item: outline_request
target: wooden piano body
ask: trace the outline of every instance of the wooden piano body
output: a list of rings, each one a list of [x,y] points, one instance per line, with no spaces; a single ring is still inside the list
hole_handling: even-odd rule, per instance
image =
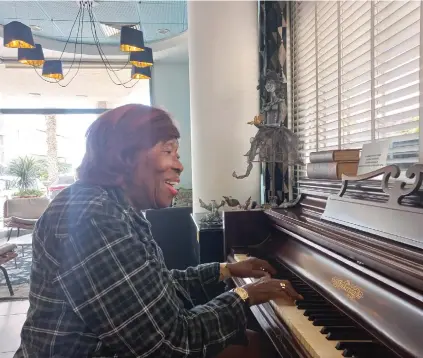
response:
[[[270,303],[250,308],[257,320],[272,342],[281,357],[314,357],[327,358],[347,356],[356,358],[423,357],[423,248],[423,218],[422,197],[419,191],[421,180],[400,198],[399,192],[387,186],[381,190],[379,182],[359,178],[346,191],[347,179],[339,195],[341,182],[302,180],[300,185],[303,198],[295,208],[263,211],[246,211],[224,212],[225,251],[229,260],[235,260],[234,255],[247,254],[269,260],[278,269],[278,278],[294,280],[297,291],[305,296],[304,306],[278,307],[278,303]],[[354,202],[359,211],[351,214],[351,225],[337,223],[336,219],[329,221],[321,217],[338,216],[327,209],[331,200],[339,199]],[[381,205],[379,222],[374,225],[370,222],[354,222],[355,218],[363,217],[367,205]],[[402,210],[397,204],[421,214],[420,221],[413,221],[410,231],[410,216],[403,216],[399,213],[389,214],[392,208]],[[387,220],[401,227],[393,239],[390,234],[376,235]],[[416,226],[421,230],[421,240],[412,245],[401,242]],[[249,279],[233,279],[238,286],[248,283]],[[342,211],[343,218],[348,217],[348,202]],[[357,206],[356,200],[363,200],[363,205]],[[401,186],[402,194],[408,187]]]

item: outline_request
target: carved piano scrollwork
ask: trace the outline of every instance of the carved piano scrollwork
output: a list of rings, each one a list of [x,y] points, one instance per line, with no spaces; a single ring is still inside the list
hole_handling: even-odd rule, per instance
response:
[[[416,193],[421,187],[423,180],[423,164],[415,164],[406,171],[406,177],[410,179],[415,179],[410,188],[404,189],[407,183],[402,181],[395,181],[390,189],[388,185],[391,178],[396,179],[399,177],[401,172],[398,166],[392,165],[379,169],[375,171],[354,177],[342,176],[342,186],[338,196],[342,197],[347,190],[349,182],[353,182],[372,179],[378,176],[383,175],[381,187],[384,192],[389,195],[388,204],[391,205],[401,205],[401,200],[407,196]]]
[[[415,164],[406,171],[406,177],[410,179],[415,179],[413,183],[409,185],[405,182],[401,180],[396,180],[389,187],[389,178],[398,179],[401,173],[399,168],[394,165],[388,166],[372,172],[354,177],[342,176],[342,185],[341,189],[337,195],[332,195],[328,198],[322,219],[330,221],[377,235],[423,249],[423,240],[419,224],[423,218],[423,208],[419,205],[402,205],[401,201],[405,197],[418,192],[422,185],[423,179],[423,164]],[[372,200],[364,198],[356,199],[344,195],[348,188],[349,182],[357,182],[374,178],[383,174],[381,186],[383,192],[388,195],[388,202],[376,202]]]

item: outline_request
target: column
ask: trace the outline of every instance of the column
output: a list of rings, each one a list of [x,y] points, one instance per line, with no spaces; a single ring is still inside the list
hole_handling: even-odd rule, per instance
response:
[[[233,170],[240,174],[245,172],[247,163],[245,155],[249,149],[250,139],[256,132],[256,127],[246,124],[259,114],[259,93],[257,89],[259,72],[258,57],[258,12],[257,3],[253,1],[188,1],[190,99],[192,170],[194,212],[204,211],[199,205],[199,197],[206,203],[213,199],[220,203],[223,195],[233,197],[244,203],[250,195],[253,200],[260,200],[260,185],[259,164],[255,163],[252,171],[246,179],[237,179],[232,176]]]
[[[191,151],[190,128],[190,107],[189,74],[188,61],[185,63],[157,63],[153,66],[152,79],[151,102],[153,106],[161,108],[169,112],[178,125],[181,137],[179,141],[179,152],[184,169],[181,178],[180,187],[187,189],[192,189]]]

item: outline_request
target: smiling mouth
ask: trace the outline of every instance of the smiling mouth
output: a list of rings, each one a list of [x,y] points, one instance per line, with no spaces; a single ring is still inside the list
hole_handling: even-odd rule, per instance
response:
[[[179,183],[179,181],[165,181],[165,183],[172,195],[174,196],[178,194],[178,190],[175,188],[173,187]]]

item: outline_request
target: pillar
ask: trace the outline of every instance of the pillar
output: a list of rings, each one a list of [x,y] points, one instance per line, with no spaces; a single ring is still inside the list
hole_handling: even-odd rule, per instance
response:
[[[177,124],[181,137],[179,141],[179,149],[180,159],[184,167],[181,177],[180,187],[187,189],[192,189],[191,151],[190,126],[190,105],[189,76],[188,61],[185,63],[166,63],[158,62],[153,66],[152,79],[151,102],[153,106],[161,108],[169,112]]]
[[[188,1],[190,101],[192,170],[194,212],[204,211],[199,205],[199,197],[206,203],[213,199],[220,203],[223,195],[233,197],[244,203],[250,195],[253,200],[260,200],[260,185],[259,164],[255,163],[251,174],[246,179],[237,179],[232,176],[233,170],[240,174],[245,172],[247,164],[245,155],[249,149],[250,139],[256,132],[256,127],[246,124],[259,113],[259,93],[257,89],[259,72],[258,43],[258,15],[257,2],[251,1]]]

